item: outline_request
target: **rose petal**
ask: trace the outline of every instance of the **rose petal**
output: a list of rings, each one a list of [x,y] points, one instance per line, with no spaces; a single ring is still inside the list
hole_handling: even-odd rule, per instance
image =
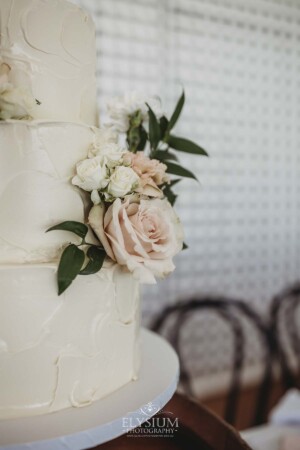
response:
[[[99,204],[92,207],[89,214],[88,220],[90,225],[97,236],[99,240],[102,244],[107,254],[111,259],[115,261],[116,260],[115,255],[114,255],[108,240],[104,231],[103,225],[103,221],[105,210],[105,208],[103,204]]]

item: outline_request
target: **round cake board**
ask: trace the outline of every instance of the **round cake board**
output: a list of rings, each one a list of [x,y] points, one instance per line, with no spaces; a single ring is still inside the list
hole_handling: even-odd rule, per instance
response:
[[[156,414],[172,397],[177,387],[179,372],[179,364],[177,355],[169,344],[162,338],[153,332],[143,329],[141,333],[142,349],[142,360],[140,373],[138,381],[133,381],[106,397],[82,408],[71,408],[49,414],[0,421],[0,450],[63,450],[70,449],[75,450],[88,449],[113,439],[135,428]]]

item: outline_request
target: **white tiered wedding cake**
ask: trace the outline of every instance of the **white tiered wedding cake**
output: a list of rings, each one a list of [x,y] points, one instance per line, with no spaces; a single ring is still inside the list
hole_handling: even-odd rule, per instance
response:
[[[140,359],[139,346],[139,283],[155,283],[156,277],[163,278],[175,269],[173,257],[184,248],[182,226],[173,208],[177,196],[172,188],[184,177],[196,179],[193,173],[181,166],[176,151],[207,156],[204,149],[188,139],[172,135],[186,98],[183,91],[169,120],[163,113],[159,99],[132,92],[108,102],[108,122],[97,129],[95,65],[95,32],[93,23],[87,14],[67,0],[0,0],[0,326],[0,419],[42,414],[70,407],[84,406],[111,393],[138,377]]]
[[[46,229],[64,220],[84,221],[85,207],[79,189],[71,184],[75,163],[85,158],[89,147],[94,140],[97,121],[95,67],[95,32],[93,22],[85,12],[65,0],[0,0],[2,78],[17,88],[24,107],[29,91],[37,101],[29,107],[30,120],[0,120],[0,314],[0,419],[46,413],[68,407],[86,405],[112,392],[137,377],[139,362],[138,334],[139,330],[139,286],[130,273],[121,270],[120,265],[107,263],[99,273],[87,277],[81,276],[62,296],[58,297],[56,283],[57,259],[63,244],[70,240],[71,234],[65,231],[45,234]]]

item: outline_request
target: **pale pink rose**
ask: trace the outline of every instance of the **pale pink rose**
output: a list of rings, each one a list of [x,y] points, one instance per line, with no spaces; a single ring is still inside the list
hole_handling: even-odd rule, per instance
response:
[[[183,231],[182,226],[170,203],[165,199],[155,199],[135,201],[128,199],[123,202],[117,198],[112,205],[105,211],[104,205],[97,205],[92,208],[89,215],[89,223],[101,242],[108,256],[122,266],[126,266],[131,273],[143,283],[155,284],[155,276],[163,278],[175,269],[172,259],[183,247]]]
[[[132,168],[138,175],[140,178],[140,187],[135,191],[151,197],[156,197],[160,198],[164,196],[159,186],[170,181],[170,177],[166,174],[167,166],[159,161],[155,159],[150,159],[141,151],[134,154],[135,153],[128,152],[124,155],[123,160],[125,164],[129,164]]]

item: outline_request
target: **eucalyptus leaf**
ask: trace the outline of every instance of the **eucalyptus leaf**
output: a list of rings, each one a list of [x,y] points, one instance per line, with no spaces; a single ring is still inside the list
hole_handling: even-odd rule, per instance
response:
[[[169,146],[174,149],[180,151],[188,153],[206,156],[208,156],[207,152],[201,147],[195,143],[187,139],[170,135],[168,141]]]
[[[156,149],[161,138],[160,124],[159,123],[153,111],[149,105],[147,103],[149,118],[149,137],[151,148],[155,150]]]
[[[187,244],[184,242],[183,241],[183,245],[182,250],[185,250],[189,248]]]
[[[80,222],[72,221],[66,221],[61,223],[46,230],[46,232],[57,230],[69,231],[77,235],[83,239],[86,237],[88,231],[88,227],[84,224]]]
[[[167,172],[171,174],[176,175],[183,177],[190,178],[194,179],[198,181],[195,175],[190,171],[177,164],[170,162],[166,161],[165,163],[167,166]]]
[[[97,273],[102,267],[103,265],[104,260],[106,256],[106,252],[102,249],[96,246],[92,246],[88,249],[87,254],[87,258],[88,256],[89,260],[85,268],[80,271],[80,275],[89,275]]]
[[[177,122],[180,115],[185,102],[185,95],[184,90],[177,103],[174,111],[169,122],[167,129],[167,134],[171,133],[170,132],[174,127]]]
[[[58,295],[60,295],[68,288],[79,273],[81,269],[84,262],[85,257],[84,252],[75,245],[71,244],[67,247],[66,247],[62,254],[59,265],[57,274],[58,286]]]

